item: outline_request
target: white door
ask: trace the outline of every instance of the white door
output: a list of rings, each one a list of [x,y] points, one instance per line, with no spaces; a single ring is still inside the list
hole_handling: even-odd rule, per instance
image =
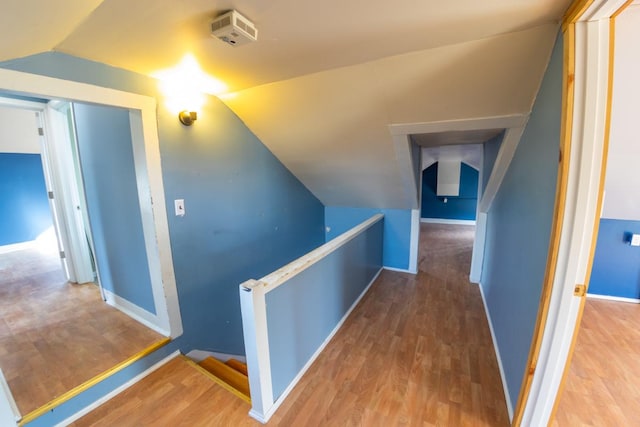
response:
[[[53,202],[57,216],[58,233],[65,255],[66,269],[69,281],[77,283],[95,282],[95,276],[89,244],[88,230],[85,228],[81,201],[84,197],[80,190],[76,173],[76,164],[67,113],[69,107],[58,103],[55,109],[50,102],[46,109],[46,128],[45,135],[46,141],[43,153],[50,173],[50,185],[53,195]]]

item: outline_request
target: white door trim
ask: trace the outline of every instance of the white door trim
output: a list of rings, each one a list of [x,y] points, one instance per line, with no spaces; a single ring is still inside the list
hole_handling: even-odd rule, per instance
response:
[[[609,44],[610,16],[623,4],[625,0],[595,0],[575,23],[575,91],[571,144],[565,210],[560,237],[556,269],[545,328],[529,395],[524,408],[521,425],[547,425],[551,416],[566,366],[576,327],[582,298],[574,296],[574,285],[586,283],[588,266],[590,262],[594,225],[598,218],[598,199],[602,169],[602,159],[605,142],[605,127],[607,111],[607,88],[609,76]]]
[[[136,176],[143,181],[141,185],[143,191],[139,191],[145,243],[147,250],[155,306],[157,314],[159,327],[175,338],[183,332],[170,244],[160,157],[160,152],[156,116],[156,98],[88,84],[4,69],[0,69],[0,91],[23,94],[29,96],[85,102],[127,108],[130,112]]]

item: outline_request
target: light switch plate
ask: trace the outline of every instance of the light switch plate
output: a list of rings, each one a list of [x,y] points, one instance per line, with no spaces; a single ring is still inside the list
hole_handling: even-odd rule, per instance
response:
[[[640,246],[640,234],[633,234],[631,238],[630,246]]]
[[[175,211],[175,215],[178,216],[184,216],[185,214],[185,210],[184,199],[176,199],[175,201],[174,199]]]

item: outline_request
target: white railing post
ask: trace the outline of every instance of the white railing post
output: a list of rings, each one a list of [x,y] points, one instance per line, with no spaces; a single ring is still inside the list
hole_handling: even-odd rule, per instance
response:
[[[0,369],[0,425],[5,426],[17,426],[17,422],[21,419],[21,416],[3,374]]]
[[[274,404],[271,376],[271,369],[267,325],[265,294],[265,287],[261,282],[254,280],[248,280],[239,286],[245,348],[251,397],[252,408],[249,415],[265,424],[271,414],[267,414],[272,408]]]

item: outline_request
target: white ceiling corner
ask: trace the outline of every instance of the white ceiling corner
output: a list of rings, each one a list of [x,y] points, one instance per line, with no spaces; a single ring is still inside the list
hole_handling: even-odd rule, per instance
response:
[[[83,22],[88,19],[94,10],[99,7],[103,0],[66,0],[62,2],[43,0],[27,0],[25,1],[9,1],[3,2],[0,17],[0,61],[23,57],[42,52],[51,50],[71,33]]]

